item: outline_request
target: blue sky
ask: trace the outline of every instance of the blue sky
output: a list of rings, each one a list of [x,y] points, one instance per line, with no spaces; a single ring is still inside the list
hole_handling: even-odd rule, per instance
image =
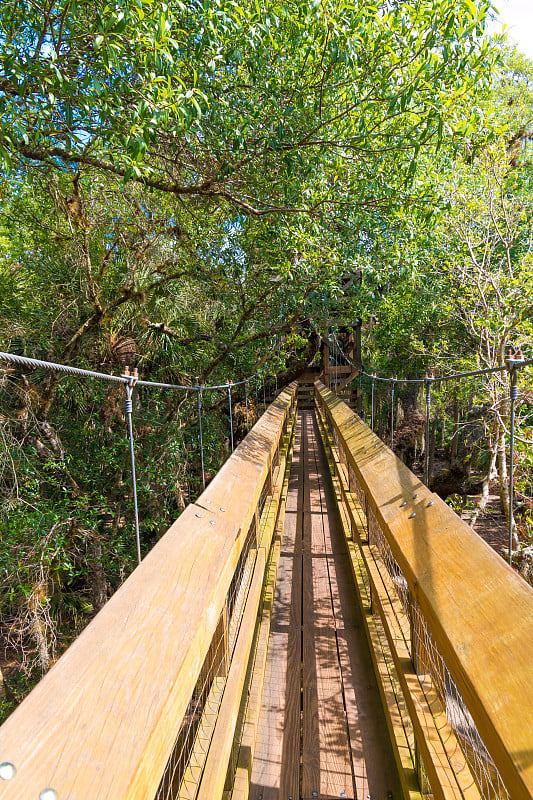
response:
[[[533,0],[493,0],[494,5],[500,14],[499,22],[494,23],[494,29],[501,32],[503,24],[507,26],[506,32],[509,39],[515,44],[522,53],[533,60]]]

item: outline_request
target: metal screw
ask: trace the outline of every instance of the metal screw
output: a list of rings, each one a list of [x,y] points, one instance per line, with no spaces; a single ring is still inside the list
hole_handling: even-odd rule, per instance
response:
[[[409,519],[411,519],[415,517],[416,517],[416,513],[414,512],[410,514]]]
[[[49,788],[45,788],[47,789],[42,790],[39,796],[39,800],[57,800],[58,796],[56,790]]]
[[[211,520],[210,523],[212,525],[216,525],[216,521],[215,520]]]
[[[226,510],[225,508],[221,507],[220,506],[220,511],[223,512],[227,511]]]
[[[198,518],[201,518],[203,515],[199,513],[197,513],[194,515]]]
[[[10,780],[15,776],[16,772],[16,768],[13,763],[8,762],[4,762],[0,764],[0,779],[5,780]]]
[[[427,507],[429,507],[433,505],[434,504],[433,501],[429,501],[427,505]]]
[[[400,509],[401,508],[407,505],[407,501],[403,501],[400,505]]]
[[[206,504],[210,504],[211,502],[211,500],[207,499],[205,501]]]
[[[418,496],[418,494],[416,493],[414,494],[413,495],[413,499],[416,499]]]

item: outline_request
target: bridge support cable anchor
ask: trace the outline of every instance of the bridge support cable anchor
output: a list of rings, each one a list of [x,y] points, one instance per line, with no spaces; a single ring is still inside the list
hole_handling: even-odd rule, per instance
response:
[[[231,448],[232,453],[234,449],[234,437],[233,428],[232,405],[232,384],[231,381],[228,385],[228,391],[229,413],[230,426]]]
[[[204,490],[206,486],[205,474],[204,455],[203,435],[202,418],[202,386],[198,385],[196,386],[197,398],[197,407],[199,426],[200,453],[201,459],[202,483]]]
[[[126,402],[125,407],[128,424],[132,478],[134,506],[134,516],[138,563],[140,564],[142,559],[141,550],[138,506],[136,473],[133,424],[132,420],[133,404],[132,400],[134,387],[138,380],[138,373],[136,367],[132,375],[130,375],[129,367],[125,367],[124,377],[128,378],[128,382],[125,386],[126,394]]]
[[[426,406],[426,428],[425,459],[425,484],[429,489],[430,453],[430,424],[431,402],[431,379],[428,377],[425,378]]]

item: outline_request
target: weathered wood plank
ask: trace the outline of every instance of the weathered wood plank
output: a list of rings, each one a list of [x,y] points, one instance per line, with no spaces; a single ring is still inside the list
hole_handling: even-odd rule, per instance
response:
[[[223,790],[233,743],[233,739],[252,642],[262,588],[265,563],[265,551],[261,548],[257,554],[252,580],[225,688],[219,713],[211,741],[198,794],[198,800],[211,800],[221,797]]]
[[[250,797],[255,799],[274,800],[282,796],[298,798],[299,790],[300,693],[301,640],[301,522],[299,488],[302,477],[302,438],[300,421],[298,420],[285,512],[285,522],[273,611],[261,708],[256,739],[256,751],[253,763],[250,790]]]
[[[353,797],[352,763],[347,734],[347,722],[344,709],[342,679],[338,656],[332,595],[338,593],[338,585],[329,581],[328,558],[332,551],[331,540],[326,541],[327,518],[323,514],[318,453],[317,431],[313,416],[310,412],[306,417],[308,450],[306,461],[306,482],[304,486],[304,599],[303,622],[303,740],[302,763],[302,794],[303,798],[322,797]]]
[[[360,605],[353,598],[354,588],[342,526],[342,521],[326,475],[328,468],[325,455],[320,451],[321,499],[323,513],[327,522],[325,529],[327,547],[330,553],[328,559],[337,641],[345,699],[349,736],[357,797],[366,798],[369,794],[376,797],[401,796],[401,786],[390,742],[381,700],[364,631]]]
[[[356,499],[346,492],[346,486],[341,486],[343,502],[339,507],[350,567],[361,611],[364,629],[385,716],[385,720],[401,786],[401,795],[410,800],[421,800],[415,766],[414,743],[412,732],[406,731],[404,723],[408,715],[403,695],[387,645],[384,632],[372,612],[371,590],[365,563],[359,546],[367,534],[362,521],[363,515]],[[333,445],[326,428],[322,411],[318,407],[317,414],[331,474],[336,474],[338,463],[338,451]],[[366,793],[361,796],[359,786],[365,786],[361,779],[357,784],[358,796],[367,797]]]
[[[281,467],[284,476],[281,493],[279,513],[270,553],[263,591],[261,615],[253,664],[250,668],[249,688],[244,710],[244,722],[237,760],[237,764],[231,796],[232,800],[247,800],[249,794],[253,762],[264,681],[269,637],[271,626],[274,595],[285,520],[285,514],[288,491],[289,472],[292,458],[292,438],[295,421],[294,415],[288,430],[286,440],[286,451],[281,460]]]

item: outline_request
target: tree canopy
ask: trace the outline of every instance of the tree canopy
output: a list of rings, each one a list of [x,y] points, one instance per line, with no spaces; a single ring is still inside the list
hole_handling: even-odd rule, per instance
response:
[[[531,65],[484,33],[491,3],[481,1],[329,0],[196,0],[155,3],[150,0],[124,0],[119,5],[73,0],[46,3],[6,0],[0,13],[0,349],[113,373],[135,365],[143,378],[189,385],[238,381],[259,371],[247,397],[234,390],[236,435],[246,432],[245,401],[255,416],[263,393],[320,359],[321,337],[364,319],[363,356],[368,367],[399,378],[422,377],[426,371],[500,363],[509,340],[530,343],[531,204],[530,171]],[[34,675],[52,659],[56,635],[62,647],[135,566],[126,429],[121,389],[43,373],[3,367],[0,373],[2,454],[0,491],[2,538],[0,602],[12,637],[49,656],[23,666]],[[139,392],[135,400],[142,544],[145,552],[200,489],[199,432],[195,392]],[[506,425],[505,388],[494,383],[470,385],[452,399],[467,415],[481,396],[490,398],[491,414],[482,416],[492,442],[476,450],[476,470],[487,473],[494,442],[505,449]],[[204,396],[207,479],[228,454],[229,423],[225,394],[210,391]],[[446,392],[438,397],[443,435],[453,430]],[[521,482],[526,498],[530,479],[524,443]],[[529,441],[529,406],[522,406],[522,440]],[[37,610],[38,626],[28,624],[29,609]],[[386,399],[380,409],[386,430]]]

